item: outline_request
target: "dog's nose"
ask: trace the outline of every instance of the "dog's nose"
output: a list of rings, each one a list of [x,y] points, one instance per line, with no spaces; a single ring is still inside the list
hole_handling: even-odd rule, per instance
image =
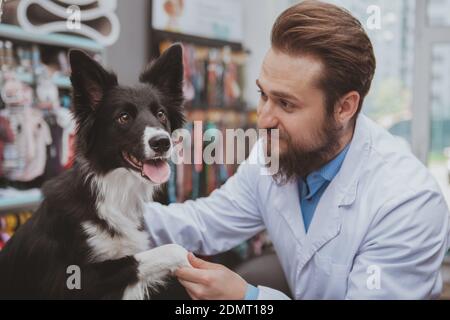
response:
[[[149,140],[149,144],[151,148],[152,149],[156,152],[158,153],[162,153],[166,152],[170,149],[171,145],[171,143],[170,139],[166,136],[156,136],[158,137],[154,137]]]

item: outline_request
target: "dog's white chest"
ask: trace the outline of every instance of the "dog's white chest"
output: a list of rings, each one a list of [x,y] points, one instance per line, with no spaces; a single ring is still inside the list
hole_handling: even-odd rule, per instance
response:
[[[125,234],[113,235],[96,225],[89,222],[83,224],[84,230],[88,236],[87,242],[91,249],[91,259],[94,261],[102,261],[118,259],[128,256],[131,256],[137,253],[145,251],[149,249],[148,243],[149,243],[148,235],[145,231],[131,230]]]
[[[97,212],[100,218],[104,220],[113,230],[117,231],[118,235],[114,235],[95,224],[87,221],[83,225],[84,230],[88,237],[88,243],[92,250],[92,254],[91,258],[97,261],[103,261],[113,259],[117,259],[139,253],[149,249],[149,236],[147,232],[141,231],[142,227],[142,208],[145,200],[150,200],[153,192],[153,187],[143,183],[142,178],[134,173],[124,169],[118,169],[105,176],[94,179],[95,188],[98,192],[97,208]]]

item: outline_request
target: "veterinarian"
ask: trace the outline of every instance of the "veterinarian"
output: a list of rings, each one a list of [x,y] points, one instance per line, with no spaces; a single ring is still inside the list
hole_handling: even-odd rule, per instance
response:
[[[449,211],[439,188],[427,169],[391,135],[360,112],[374,75],[376,64],[372,45],[361,24],[347,12],[333,5],[314,1],[306,1],[287,9],[277,20],[272,30],[271,47],[264,60],[257,83],[261,93],[258,109],[258,127],[280,130],[280,171],[274,176],[261,175],[259,166],[245,162],[224,186],[206,198],[168,206],[155,203],[148,204],[145,217],[153,246],[176,243],[197,254],[211,255],[228,250],[266,229],[277,253],[294,298],[299,299],[426,299],[439,297],[442,287],[440,267],[448,248]],[[288,299],[286,295],[273,289],[248,283],[237,274],[223,266],[206,262],[189,254],[189,259],[194,268],[180,268],[175,274],[193,299]],[[249,158],[256,157],[259,149],[255,148]]]

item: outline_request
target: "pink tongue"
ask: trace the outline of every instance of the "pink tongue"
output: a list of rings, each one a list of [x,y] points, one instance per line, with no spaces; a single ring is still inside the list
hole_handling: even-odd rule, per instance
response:
[[[168,180],[170,176],[170,167],[168,163],[164,161],[165,162],[162,161],[155,164],[144,163],[143,168],[143,174],[148,177],[151,181],[157,184],[162,184],[168,181]]]

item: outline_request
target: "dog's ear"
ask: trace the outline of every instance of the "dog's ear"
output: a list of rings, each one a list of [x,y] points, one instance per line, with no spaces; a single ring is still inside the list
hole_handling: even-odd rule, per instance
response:
[[[184,100],[183,87],[184,72],[183,61],[183,50],[181,44],[174,44],[169,48],[157,59],[150,63],[140,77],[140,81],[154,86],[162,92],[162,99],[166,107],[170,108],[169,113],[169,121],[171,125],[171,129],[174,130],[181,128],[184,123],[184,117],[182,110]]]
[[[107,71],[96,61],[84,52],[80,50],[70,50],[69,54],[69,58],[72,72],[70,76],[74,91],[73,95],[75,108],[87,109],[86,111],[96,110],[104,97],[107,90],[118,85],[118,83],[116,75]]]
[[[140,77],[141,82],[153,85],[162,90],[165,94],[174,95],[183,95],[183,79],[184,75],[183,60],[183,50],[181,44],[174,44],[164,52],[162,54],[159,58],[150,63]]]

